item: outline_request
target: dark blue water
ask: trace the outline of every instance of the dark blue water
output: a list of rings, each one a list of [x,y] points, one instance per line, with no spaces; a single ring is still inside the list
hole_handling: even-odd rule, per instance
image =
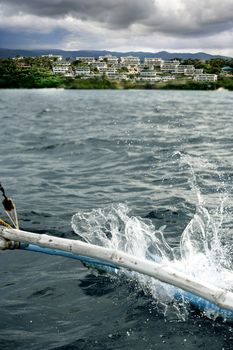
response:
[[[165,236],[172,247],[178,246],[182,232],[194,215],[198,200],[195,185],[200,190],[206,206],[211,210],[219,203],[221,194],[226,191],[230,199],[232,194],[233,172],[233,100],[231,92],[161,91],[124,91],[0,90],[0,181],[17,205],[21,228],[40,233],[50,233],[61,237],[76,238],[70,224],[72,215],[81,210],[87,211],[125,202],[133,215],[151,219],[156,228],[166,224]],[[115,278],[89,270],[80,263],[68,259],[18,251],[0,252],[1,291],[0,340],[0,349],[139,349],[233,349],[233,329],[231,324],[208,320],[191,307],[188,317],[183,321],[171,310],[164,314],[152,296],[143,292],[136,282],[121,278]],[[229,200],[227,212],[232,213],[232,206]],[[228,229],[232,229],[232,220],[228,219]]]

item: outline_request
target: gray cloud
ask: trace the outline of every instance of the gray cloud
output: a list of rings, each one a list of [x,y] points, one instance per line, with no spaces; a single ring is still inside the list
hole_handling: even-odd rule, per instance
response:
[[[187,0],[165,1],[165,3],[160,0],[156,0],[157,12],[145,20],[145,25],[152,31],[170,34],[174,34],[180,36],[190,36],[209,35],[212,33],[216,33],[220,31],[224,31],[230,28],[233,28],[233,4],[232,0],[223,0],[221,4],[220,2],[215,0],[206,0],[202,3],[196,0]]]
[[[94,21],[110,29],[122,29],[127,28],[133,25],[139,25],[144,26],[144,30],[152,32],[157,32],[175,34],[183,36],[191,36],[214,33],[220,30],[222,31],[233,27],[233,4],[232,0],[222,0],[222,2],[214,0],[206,0],[202,3],[196,0],[143,0],[97,0],[23,0],[4,0],[0,2],[7,14],[21,12],[42,17],[61,18],[66,16],[70,16],[87,22]]]
[[[109,48],[113,49],[122,48],[126,50],[133,47],[137,49],[144,48],[150,49],[159,47],[164,49],[173,48],[199,47],[201,50],[210,47],[214,50],[221,46],[233,52],[232,48],[233,36],[233,0],[205,0],[201,2],[197,0],[69,0],[0,0],[0,28],[14,32],[31,33],[51,33],[57,30],[66,32],[61,39],[62,46],[68,48]]]
[[[119,1],[111,0],[49,0],[24,0],[20,2],[16,0],[5,1],[0,1],[3,5],[5,10],[9,14],[16,11],[43,17],[63,17],[69,15],[79,19],[88,21],[88,20],[100,22],[105,24],[109,27],[114,27],[125,28],[138,21],[144,20],[149,16],[150,12],[154,10],[154,4],[153,0],[144,0],[143,2],[140,0],[117,0]]]

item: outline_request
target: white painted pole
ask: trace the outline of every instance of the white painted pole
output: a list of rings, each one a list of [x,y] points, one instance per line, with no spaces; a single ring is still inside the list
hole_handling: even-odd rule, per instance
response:
[[[55,237],[44,234],[38,234],[15,229],[4,228],[0,228],[0,237],[3,237],[0,241],[0,249],[4,247],[3,239],[18,242],[22,242],[26,243],[35,244],[39,246],[48,248],[62,250],[116,264],[118,266],[146,275],[150,276],[164,282],[201,297],[209,301],[222,308],[233,311],[233,293],[214,286],[205,281],[205,285],[201,282],[174,269],[168,266],[149,261],[135,257],[123,252],[86,243],[77,240],[73,240]],[[6,240],[6,248],[10,247]]]

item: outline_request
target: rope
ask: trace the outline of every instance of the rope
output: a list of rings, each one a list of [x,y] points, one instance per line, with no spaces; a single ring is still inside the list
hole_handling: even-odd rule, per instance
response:
[[[13,227],[4,221],[5,220],[0,219],[0,225],[5,227],[7,228],[11,228]]]

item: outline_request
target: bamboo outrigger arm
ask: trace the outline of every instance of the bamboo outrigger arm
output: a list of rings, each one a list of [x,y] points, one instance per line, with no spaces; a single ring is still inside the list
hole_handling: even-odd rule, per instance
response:
[[[48,248],[52,250],[65,251],[71,254],[78,254],[102,261],[103,265],[106,263],[107,265],[112,264],[112,266],[125,268],[142,274],[150,276],[162,282],[169,284],[207,300],[219,307],[233,312],[233,293],[222,289],[207,283],[204,284],[191,276],[188,276],[181,272],[171,267],[135,257],[123,252],[86,243],[78,240],[74,240],[50,236],[46,234],[38,234],[15,229],[0,227],[0,249],[4,249],[13,248],[18,246],[18,242],[37,245],[35,246]]]

